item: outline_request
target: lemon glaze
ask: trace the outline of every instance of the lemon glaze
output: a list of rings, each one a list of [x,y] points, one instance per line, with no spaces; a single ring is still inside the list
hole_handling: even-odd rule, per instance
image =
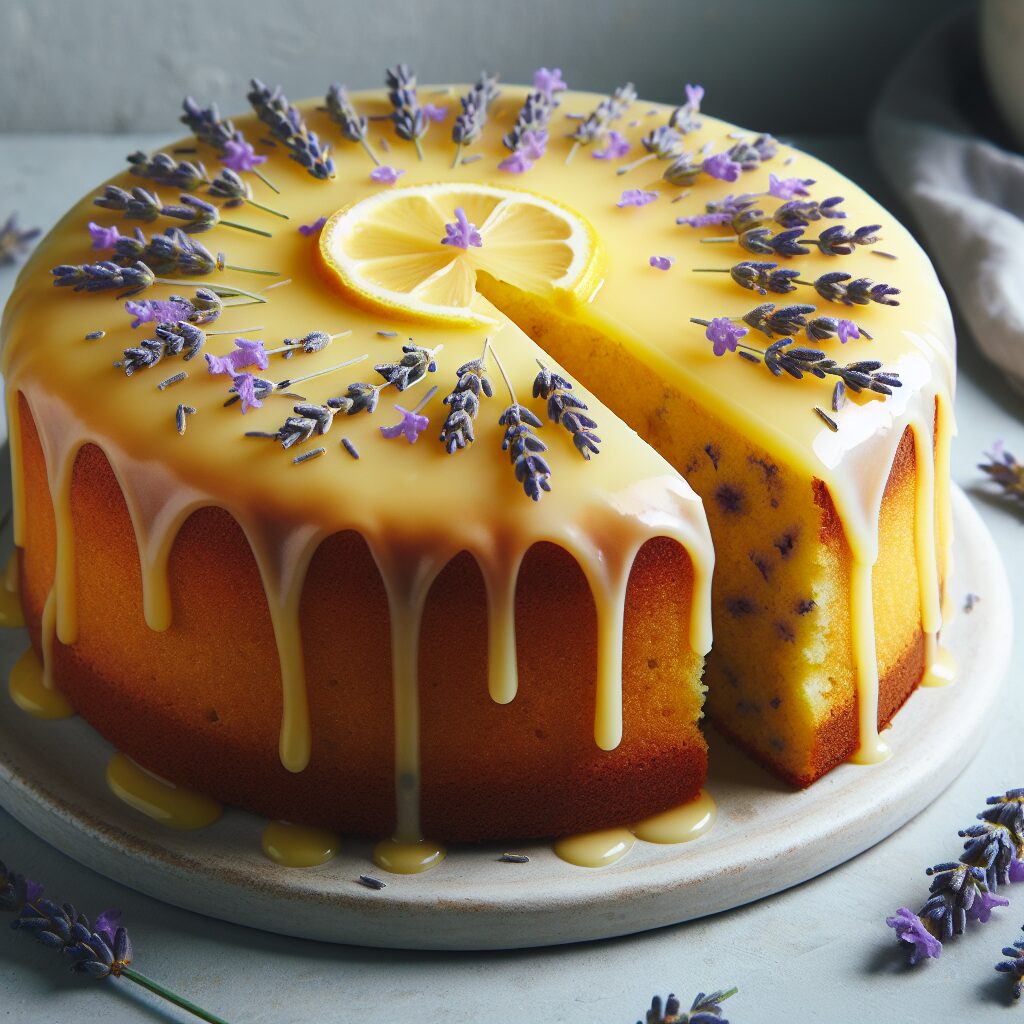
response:
[[[366,539],[383,577],[391,610],[395,703],[397,840],[413,847],[422,839],[419,828],[417,642],[425,595],[439,572],[458,551],[469,550],[482,568],[489,604],[489,692],[500,703],[515,697],[514,586],[519,562],[531,544],[548,539],[570,551],[584,570],[598,609],[599,649],[595,741],[612,749],[621,736],[621,624],[626,582],[635,552],[649,538],[668,535],[686,546],[696,570],[690,643],[702,655],[710,645],[709,588],[713,554],[700,503],[676,472],[581,386],[604,440],[601,456],[585,464],[570,446],[552,439],[553,492],[535,507],[524,498],[501,451],[496,415],[479,416],[475,449],[451,456],[425,437],[415,447],[379,439],[392,402],[386,391],[376,416],[346,420],[345,430],[365,456],[354,466],[339,452],[297,468],[275,446],[243,438],[245,429],[276,429],[290,405],[277,398],[247,416],[220,410],[225,384],[193,362],[188,380],[165,394],[155,390],[162,370],[146,370],[127,382],[109,364],[140,337],[113,296],[54,293],[49,267],[90,260],[86,224],[99,213],[85,198],[29,260],[6,312],[3,331],[15,490],[15,542],[24,536],[17,401],[27,401],[43,445],[57,525],[57,572],[43,621],[44,680],[52,643],[74,644],[77,629],[69,489],[73,460],[82,446],[93,442],[104,452],[121,486],[138,539],[146,622],[165,630],[173,619],[166,563],[178,529],[194,510],[211,504],[230,511],[249,538],[263,580],[280,657],[283,703],[280,739],[281,764],[300,772],[308,761],[312,739],[304,683],[298,603],[306,570],[320,541],[339,530],[355,529]],[[815,178],[814,197],[845,194],[849,224],[882,223],[885,250],[898,258],[879,269],[815,254],[799,258],[802,279],[833,268],[881,274],[903,288],[899,308],[856,307],[856,320],[876,338],[847,358],[876,358],[901,375],[905,386],[888,399],[851,395],[833,434],[812,413],[808,383],[777,378],[734,357],[716,359],[690,316],[741,315],[757,302],[750,294],[687,271],[696,266],[725,266],[748,256],[737,246],[701,246],[701,233],[674,226],[674,215],[697,212],[730,187],[706,179],[687,190],[660,181],[660,165],[647,164],[620,178],[608,164],[580,151],[569,169],[561,113],[586,113],[600,97],[562,93],[547,155],[524,176],[499,173],[500,137],[513,121],[525,91],[505,87],[482,137],[454,168],[447,124],[430,129],[419,161],[412,146],[394,141],[387,159],[405,171],[399,187],[447,180],[529,190],[577,210],[605,243],[603,278],[583,303],[566,300],[571,313],[644,358],[667,380],[779,454],[805,478],[825,481],[853,555],[850,589],[862,761],[884,756],[877,732],[878,683],[871,588],[882,493],[904,427],[913,429],[917,457],[917,582],[931,667],[941,620],[939,579],[948,578],[950,541],[948,458],[952,422],[953,334],[944,297],[916,243],[876,203],[819,161],[783,146],[774,161],[742,177],[742,191],[765,191],[769,172]],[[537,357],[558,366],[479,293],[471,309],[490,324],[464,328],[399,317],[346,301],[312,240],[293,229],[384,191],[367,177],[372,166],[358,147],[338,143],[338,176],[318,183],[285,158],[274,158],[275,204],[292,219],[279,224],[244,206],[238,217],[274,229],[273,242],[218,228],[198,239],[240,264],[270,268],[291,281],[261,305],[225,312],[218,326],[262,322],[268,342],[314,330],[351,330],[353,335],[302,361],[311,372],[367,351],[373,361],[391,359],[406,336],[425,347],[445,346],[445,371],[479,355],[488,336],[522,401],[529,397]],[[704,117],[702,129],[686,138],[688,149],[731,145],[732,126]],[[667,118],[671,108],[639,103],[632,108],[637,127],[616,126],[631,142]],[[662,193],[648,208],[619,210],[614,203],[624,187],[650,187]],[[201,411],[183,438],[173,428],[174,408],[184,400]],[[311,102],[300,105],[312,128],[331,141],[337,134]],[[386,98],[378,92],[353,97],[363,113],[386,113]],[[303,392],[313,402],[340,391],[340,384],[327,378]],[[193,283],[253,285],[244,274],[223,272]],[[646,264],[654,253],[676,256],[675,270],[663,275]],[[434,425],[443,420],[442,391],[424,409]],[[462,482],[469,457],[479,486],[469,492]],[[361,481],[362,505],[344,499],[352,481]],[[107,332],[100,343],[79,340],[97,327]],[[206,348],[217,355],[231,349],[226,337]],[[112,180],[126,188],[139,182],[125,173]],[[190,289],[151,288],[144,298]],[[215,167],[215,156],[200,144],[199,157]],[[400,331],[399,339],[382,339],[381,329]],[[258,138],[249,117],[237,124]],[[821,346],[839,359],[835,340]],[[421,496],[410,513],[407,494]]]

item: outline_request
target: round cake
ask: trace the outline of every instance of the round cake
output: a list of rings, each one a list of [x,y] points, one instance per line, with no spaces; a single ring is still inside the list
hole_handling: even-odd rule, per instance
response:
[[[606,96],[567,91],[558,71],[539,70],[533,88],[505,86],[485,74],[473,85],[421,86],[404,65],[388,71],[387,90],[349,94],[341,86],[298,106],[254,80],[250,114],[231,121],[186,99],[188,138],[158,154],[131,154],[126,170],[73,207],[26,264],[3,318],[21,602],[44,681],[127,757],[167,782],[271,818],[413,843],[564,835],[629,824],[697,798],[706,775],[703,704],[720,732],[783,779],[804,787],[844,760],[884,757],[879,733],[923,678],[939,674],[942,587],[950,572],[949,450],[955,340],[945,298],[923,251],[883,208],[834,170],[782,143],[705,116],[696,86],[677,107],[639,101],[629,84]]]

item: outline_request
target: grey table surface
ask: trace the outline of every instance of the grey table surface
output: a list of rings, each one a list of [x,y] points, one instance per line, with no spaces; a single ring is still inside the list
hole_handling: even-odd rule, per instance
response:
[[[733,1023],[892,1020],[912,1021],[1001,1020],[1008,1014],[1009,985],[993,968],[1001,947],[1018,936],[1024,920],[1024,898],[1011,891],[1011,906],[946,949],[942,958],[913,971],[904,967],[882,918],[902,903],[917,906],[926,887],[925,866],[954,857],[960,849],[955,830],[969,824],[987,794],[1024,784],[1024,649],[1017,645],[1005,685],[1003,703],[975,760],[942,798],[884,842],[827,874],[781,894],[715,917],[617,940],[537,950],[453,954],[381,951],[284,938],[224,923],[159,903],[94,873],[47,845],[0,811],[0,858],[46,883],[50,893],[91,908],[120,907],[131,928],[140,969],[236,1024],[308,1022],[478,1021],[630,1024],[640,1018],[655,991],[691,997],[696,991],[738,985],[741,992],[726,1004]],[[998,437],[1019,454],[1024,453],[1024,403],[981,358],[971,340],[961,331],[957,404],[959,435],[953,450],[953,477],[973,499],[1003,553],[1015,598],[1015,623],[1024,623],[1024,511],[993,497],[975,466],[981,453]],[[103,1021],[107,1024],[194,1019],[123,983],[91,983],[71,975],[52,953],[20,934],[0,927],[0,1020],[26,1022]],[[161,135],[0,135],[0,215],[17,208],[24,224],[49,227],[79,194],[118,169],[124,154],[135,148],[151,149],[166,141]],[[888,196],[858,139],[807,138],[800,141],[885,200]],[[0,304],[5,301],[16,275],[7,269],[0,272]]]

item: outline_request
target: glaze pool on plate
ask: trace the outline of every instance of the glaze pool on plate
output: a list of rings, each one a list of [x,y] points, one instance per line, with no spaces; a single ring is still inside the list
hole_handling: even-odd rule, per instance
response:
[[[506,846],[456,847],[436,869],[419,875],[393,876],[385,890],[373,891],[357,882],[372,857],[372,842],[346,839],[340,854],[322,866],[291,872],[268,860],[259,848],[266,821],[229,808],[214,825],[191,833],[167,830],[125,807],[108,792],[103,774],[114,751],[80,719],[37,722],[0,697],[0,802],[16,818],[53,845],[100,872],[170,903],[251,926],[292,935],[296,901],[303,903],[303,936],[373,946],[431,949],[515,948],[602,938],[653,928],[726,910],[807,880],[887,837],[941,793],[962,769],[983,738],[985,720],[998,696],[1012,633],[1012,608],[1003,565],[987,530],[963,494],[955,491],[956,546],[952,593],[958,607],[968,591],[983,597],[970,615],[957,615],[944,640],[961,666],[955,685],[923,691],[900,712],[886,737],[894,756],[878,766],[843,765],[805,791],[788,791],[714,735],[708,789],[720,810],[714,829],[698,842],[675,846],[638,841],[629,855],[605,869],[579,870],[557,858],[549,844],[525,844],[513,850],[531,857],[525,865],[500,861]],[[0,670],[7,672],[25,647],[24,633],[13,630],[0,633]]]

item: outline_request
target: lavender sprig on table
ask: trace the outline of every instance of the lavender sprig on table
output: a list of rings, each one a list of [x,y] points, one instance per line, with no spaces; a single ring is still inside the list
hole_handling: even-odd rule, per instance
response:
[[[1001,488],[1003,496],[1024,502],[1024,463],[1018,462],[1014,455],[1006,449],[1002,441],[997,440],[992,446],[992,451],[986,454],[987,462],[980,463],[978,468],[987,474],[991,481]]]
[[[19,261],[28,251],[32,242],[42,233],[40,228],[22,229],[18,228],[17,213],[12,213],[0,228],[0,266],[13,264]]]
[[[637,96],[633,83],[628,82],[618,87],[581,121],[569,136],[573,143],[566,158],[566,164],[570,162],[580,146],[588,146],[604,138],[614,122],[622,118],[636,100]]]
[[[511,381],[497,354],[491,349],[510,396],[511,403],[499,417],[498,423],[506,428],[502,442],[502,450],[509,452],[516,478],[522,485],[525,493],[534,501],[539,501],[544,491],[550,491],[550,468],[541,454],[547,450],[546,444],[534,433],[534,429],[543,427],[541,421],[532,411],[518,403]]]
[[[561,424],[571,435],[575,446],[585,460],[590,460],[592,454],[599,454],[601,438],[594,433],[598,423],[586,414],[588,407],[578,396],[572,393],[573,384],[538,361],[540,368],[533,385],[533,396],[547,401],[547,416],[554,424]]]
[[[548,139],[548,125],[555,106],[552,95],[536,89],[528,95],[519,111],[512,129],[503,136],[502,143],[512,154],[498,164],[499,169],[519,173],[529,170],[545,153]]]
[[[368,117],[359,114],[352,103],[344,86],[335,82],[329,88],[325,98],[325,108],[331,118],[338,126],[344,139],[350,142],[359,143],[376,166],[380,166],[380,161],[368,143]]]
[[[672,993],[663,1002],[660,996],[654,996],[643,1021],[638,1021],[637,1024],[729,1024],[728,1020],[723,1017],[721,1003],[738,992],[738,988],[734,988],[708,993],[699,992],[692,1002],[688,1011],[682,1010],[681,1001]]]
[[[1012,991],[1015,998],[1020,999],[1024,990],[1024,939],[1020,939],[1002,949],[1002,953],[1008,960],[999,962],[995,966],[996,972],[1011,974],[1013,981]]]
[[[278,85],[272,90],[257,78],[250,81],[250,88],[247,99],[260,120],[268,127],[275,140],[279,141],[288,149],[290,158],[300,164],[314,178],[325,180],[334,177],[334,164],[329,154],[329,147],[321,145],[316,133],[309,129],[297,108],[290,103]]]
[[[988,922],[994,908],[1008,905],[1009,901],[997,895],[997,886],[1024,881],[1024,789],[1015,789],[988,799],[986,808],[977,816],[981,823],[962,830],[958,834],[965,839],[964,850],[958,861],[939,864],[925,871],[932,878],[928,898],[916,915],[905,906],[886,919],[886,924],[895,930],[898,942],[909,951],[911,964],[941,955],[943,942],[965,932],[968,921]],[[997,970],[1012,970],[997,964]]]
[[[478,139],[487,120],[490,106],[499,94],[497,87],[497,76],[482,71],[477,81],[460,100],[462,110],[453,123],[452,132],[452,140],[456,145],[456,152],[453,158],[452,168],[458,165],[464,147],[473,143]]]
[[[684,135],[700,128],[699,114],[705,94],[704,88],[700,85],[686,84],[685,89],[687,99],[685,103],[675,108],[669,118],[669,125]]]
[[[153,236],[148,240],[138,228],[132,236],[119,236],[114,247],[114,260],[125,264],[143,262],[156,273],[179,272],[190,276],[210,274],[217,270],[233,269],[237,271],[277,277],[278,272],[240,266],[226,263],[224,255],[220,253],[215,257],[200,243],[178,228],[169,228],[162,234]],[[259,298],[239,289],[235,290],[255,298]]]
[[[126,929],[120,925],[121,912],[116,910],[103,911],[92,921],[69,903],[61,905],[43,897],[43,886],[9,869],[0,860],[0,911],[17,914],[10,927],[34,937],[42,944],[65,955],[76,973],[98,980],[109,978],[128,980],[210,1024],[228,1024],[224,1020],[175,993],[133,968],[134,949]]]
[[[399,64],[394,67],[386,69],[386,81],[390,101],[393,108],[391,118],[396,135],[403,140],[413,142],[419,159],[423,160],[421,138],[426,134],[429,124],[418,102],[416,75],[406,64]]]
[[[144,151],[135,151],[127,156],[131,174],[151,180],[158,184],[165,185],[187,192],[195,191],[202,185],[210,183],[208,173],[201,162],[179,161],[169,154],[160,152],[150,157]]]

